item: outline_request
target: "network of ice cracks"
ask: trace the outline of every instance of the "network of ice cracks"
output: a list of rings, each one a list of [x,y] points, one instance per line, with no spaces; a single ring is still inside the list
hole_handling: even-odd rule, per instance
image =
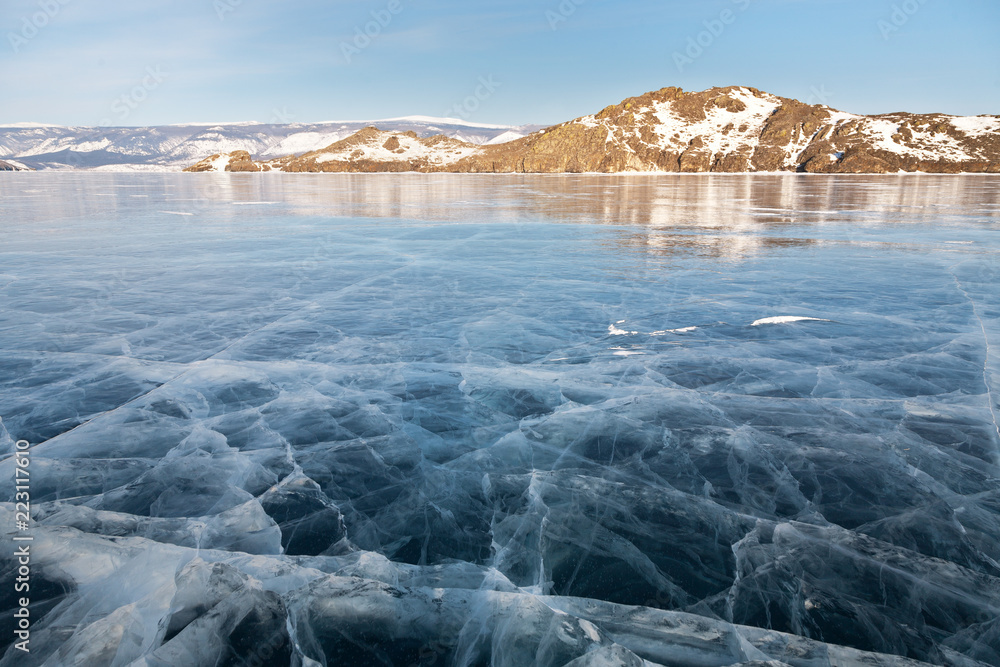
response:
[[[32,441],[32,654],[6,649],[5,665],[374,665],[615,666],[1000,664],[1000,494],[996,422],[1000,301],[993,218],[953,212],[947,237],[976,241],[952,246],[922,226],[876,230],[861,240],[811,228],[807,240],[746,243],[680,232],[551,222],[449,223],[253,214],[253,235],[231,230],[236,215],[208,207],[187,221],[154,212],[180,202],[130,201],[118,192],[127,239],[116,224],[93,232],[110,245],[71,243],[47,253],[15,234],[3,267],[0,391],[5,452],[20,438]],[[2,609],[14,609],[12,544],[4,539]],[[13,459],[0,461],[2,496],[13,499]],[[2,504],[0,524],[11,537],[13,503]]]

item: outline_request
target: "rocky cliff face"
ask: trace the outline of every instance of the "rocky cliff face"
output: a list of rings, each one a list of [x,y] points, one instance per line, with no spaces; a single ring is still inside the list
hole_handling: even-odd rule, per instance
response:
[[[576,172],[748,172],[801,171],[818,173],[965,172],[1000,172],[1000,116],[959,117],[934,114],[897,113],[874,116],[860,116],[772,95],[752,88],[728,87],[692,93],[676,88],[666,88],[622,101],[595,114],[541,130],[506,144],[479,146],[440,136],[420,139],[415,133],[386,132],[370,127],[320,150],[263,162],[253,162],[245,152],[211,156],[186,170],[350,172],[411,171],[569,173]]]

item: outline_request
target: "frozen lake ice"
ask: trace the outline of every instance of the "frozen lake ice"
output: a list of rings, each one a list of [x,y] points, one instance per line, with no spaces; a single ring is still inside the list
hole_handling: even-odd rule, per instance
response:
[[[382,665],[611,666],[1000,664],[1000,176],[551,176],[16,173],[0,177],[0,486],[3,539],[0,605],[8,629],[18,605],[14,535],[31,535],[31,654],[18,651],[4,629],[2,665]],[[15,529],[15,446],[30,441],[31,528]]]

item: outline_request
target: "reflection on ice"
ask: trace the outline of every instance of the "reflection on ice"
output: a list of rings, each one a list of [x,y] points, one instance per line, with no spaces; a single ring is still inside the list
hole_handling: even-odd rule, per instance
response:
[[[992,177],[685,177],[249,176],[16,174],[2,183],[4,268],[0,280],[0,489],[14,501],[13,441],[32,441],[32,654],[8,646],[0,665],[536,665],[543,666],[1000,664],[1000,438],[998,430],[1000,254],[995,237],[1000,181]],[[5,582],[18,567],[8,538],[0,559]],[[4,531],[13,531],[13,502],[0,506]],[[8,586],[3,609],[17,605]]]

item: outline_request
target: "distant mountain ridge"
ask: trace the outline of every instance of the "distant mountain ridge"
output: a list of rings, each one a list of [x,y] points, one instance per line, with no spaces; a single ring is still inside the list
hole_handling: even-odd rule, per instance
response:
[[[824,105],[811,105],[746,87],[731,86],[692,93],[673,87],[630,98],[596,113],[492,145],[478,145],[449,136],[428,137],[384,127],[368,127],[321,148],[269,160],[254,160],[248,151],[215,153],[190,167],[186,171],[387,172],[514,172],[557,173],[594,172],[746,172],[877,173],[909,172],[956,173],[1000,173],[1000,116],[959,117],[940,114],[897,113],[866,116],[839,111]]]
[[[388,130],[404,132],[411,131],[421,136],[442,134],[476,145],[498,139],[507,140],[525,135],[542,126],[530,125],[521,127],[475,123],[458,120],[414,116],[377,121],[332,121],[320,123],[258,123],[252,122],[134,127],[69,127],[22,123],[0,127],[0,159],[14,169],[77,169],[127,171],[178,171],[209,154],[242,151],[262,160],[313,150],[348,137],[374,122]]]

